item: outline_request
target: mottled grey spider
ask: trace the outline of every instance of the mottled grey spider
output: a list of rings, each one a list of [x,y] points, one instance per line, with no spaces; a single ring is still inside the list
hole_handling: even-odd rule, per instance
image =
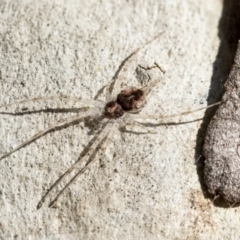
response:
[[[53,188],[57,187],[70,173],[82,163],[86,162],[85,166],[72,178],[51,202],[48,206],[53,206],[63,192],[68,187],[94,163],[102,157],[115,130],[123,127],[127,125],[135,125],[145,129],[151,133],[156,133],[152,130],[151,130],[134,119],[163,119],[163,118],[179,116],[191,113],[194,111],[189,111],[177,114],[166,116],[132,114],[140,112],[143,107],[146,103],[146,99],[153,88],[159,81],[159,79],[152,81],[145,86],[141,88],[130,87],[121,91],[119,90],[122,81],[121,78],[115,78],[112,82],[105,87],[106,93],[106,102],[104,103],[98,100],[83,100],[75,97],[63,96],[40,97],[31,99],[24,100],[0,106],[0,108],[12,106],[12,105],[26,103],[32,101],[42,101],[56,99],[63,99],[77,101],[88,107],[89,109],[75,116],[54,123],[47,128],[39,132],[12,150],[1,157],[0,156],[0,161],[16,151],[42,136],[48,132],[58,127],[64,126],[72,122],[82,120],[88,117],[95,118],[101,121],[102,128],[99,134],[92,143],[84,156],[78,160],[53,184],[37,205],[37,209],[39,209],[48,197]],[[130,63],[130,62],[139,50],[160,36],[159,34],[136,50],[124,60],[122,65],[119,70],[125,71],[127,69],[126,62]],[[155,62],[153,66],[148,68],[147,71],[153,68],[157,68],[164,74],[164,70]],[[99,146],[101,146],[101,153],[94,155]],[[206,108],[205,107],[195,110],[196,111]]]

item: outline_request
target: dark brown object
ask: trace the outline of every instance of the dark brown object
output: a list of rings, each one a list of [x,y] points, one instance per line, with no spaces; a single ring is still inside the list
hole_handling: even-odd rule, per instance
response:
[[[225,85],[225,92],[223,96],[222,103],[209,124],[203,148],[203,155],[206,157],[204,169],[204,180],[208,188],[209,193],[215,196],[222,196],[227,202],[232,203],[240,202],[240,41],[238,47],[233,66],[228,79]]]
[[[119,118],[123,116],[125,111],[127,112],[130,111],[135,111],[139,110],[145,105],[146,101],[146,93],[144,93],[144,90],[133,87],[130,88],[126,89],[125,89],[120,92],[120,94],[118,94],[117,99],[116,101],[111,101],[107,103],[104,109],[104,116],[108,118],[115,118],[113,119]]]
[[[144,95],[144,91],[140,89],[134,88],[136,87],[132,87],[121,91],[119,95],[118,93],[117,100],[117,101],[122,107],[125,111],[129,111],[136,110],[144,106],[146,102],[145,96]]]
[[[120,105],[115,101],[111,101],[107,103],[104,110],[104,116],[108,118],[115,118],[115,119],[120,117],[123,116],[124,112],[121,106],[122,105]]]

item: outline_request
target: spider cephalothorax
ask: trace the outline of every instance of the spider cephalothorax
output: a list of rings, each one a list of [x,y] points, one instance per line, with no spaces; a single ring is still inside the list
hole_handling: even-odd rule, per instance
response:
[[[111,101],[109,102],[105,105],[104,112],[104,117],[110,118],[114,118],[115,119],[120,117],[124,115],[124,110],[123,112],[122,106],[115,101]]]

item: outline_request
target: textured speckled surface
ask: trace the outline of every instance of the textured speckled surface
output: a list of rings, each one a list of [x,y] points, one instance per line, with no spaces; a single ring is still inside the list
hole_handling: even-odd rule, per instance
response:
[[[240,128],[239,121],[239,111],[240,107],[239,102],[240,68],[240,43],[238,47],[234,61],[234,64],[228,79],[224,86],[226,91],[223,96],[222,100],[223,102],[212,119],[209,125],[204,144],[203,151],[204,156],[206,157],[204,169],[204,179],[210,193],[216,196],[221,196],[228,202],[232,204],[240,203],[240,186],[239,167],[240,163],[239,148],[239,132]]]
[[[36,210],[37,204],[46,191],[76,160],[93,136],[91,132],[92,125],[82,123],[52,132],[23,148],[0,162],[0,235],[2,239],[10,239],[15,237],[21,239],[193,239],[208,239],[214,235],[218,239],[230,239],[239,236],[240,208],[227,209],[214,206],[210,199],[204,197],[195,163],[200,153],[195,151],[198,133],[202,121],[186,124],[157,126],[155,135],[148,134],[116,133],[101,163],[97,163],[59,199],[57,208],[48,208],[46,203],[40,210]],[[156,60],[167,72],[154,90],[150,99],[143,112],[150,113],[170,114],[201,107],[207,105],[208,91],[212,87],[213,65],[218,54],[220,43],[218,26],[222,12],[222,2],[217,0],[203,1],[101,1],[94,0],[86,1],[71,1],[14,1],[0,1],[1,14],[0,18],[1,54],[0,104],[27,98],[60,94],[80,97],[84,99],[94,98],[100,89],[108,83],[114,75],[122,61],[134,50],[157,33],[165,31],[161,38],[141,51],[126,73],[125,86],[141,86],[141,82],[136,76],[137,64],[152,65]],[[2,155],[54,121],[70,115],[70,113],[40,113],[13,116],[5,114],[0,114],[0,154]],[[60,107],[70,108],[73,104],[60,101],[50,101],[43,103],[30,103],[8,109],[16,113],[27,107],[29,111],[47,107],[52,108]],[[204,111],[190,116],[171,121],[186,121],[204,117]],[[149,74],[152,79],[160,76],[153,71]],[[55,196],[57,192],[52,192],[51,199]]]

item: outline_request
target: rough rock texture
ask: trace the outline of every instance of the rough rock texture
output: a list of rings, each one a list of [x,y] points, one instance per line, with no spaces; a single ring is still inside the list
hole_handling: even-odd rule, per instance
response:
[[[235,62],[225,86],[225,92],[222,99],[223,102],[217,111],[210,123],[207,132],[203,149],[203,153],[206,158],[204,170],[204,179],[210,194],[222,196],[227,202],[235,203],[240,202],[240,100],[240,45],[239,43],[235,59]]]
[[[151,66],[155,61],[165,69],[166,73],[152,93],[142,113],[155,114],[171,114],[204,106],[216,100],[222,85],[229,73],[235,51],[230,47],[226,32],[234,29],[233,24],[234,16],[230,9],[236,9],[237,1],[201,0],[197,1],[185,0],[114,1],[108,0],[68,1],[0,0],[0,104],[28,98],[61,94],[90,99],[96,96],[103,97],[98,91],[109,83],[124,59],[134,50],[160,32],[164,31],[163,35],[139,53],[124,74],[124,81],[122,88],[134,86],[139,87],[160,76],[158,71],[143,71],[138,65]],[[205,198],[204,189],[201,184],[201,172],[196,169],[195,162],[201,154],[200,149],[204,134],[201,130],[202,121],[184,123],[204,116],[204,112],[199,112],[193,115],[169,120],[171,122],[183,122],[178,125],[171,124],[154,126],[158,134],[138,134],[142,129],[136,129],[136,133],[116,133],[104,157],[62,195],[55,208],[48,208],[49,201],[44,204],[41,209],[36,210],[37,203],[57,179],[74,163],[93,137],[94,124],[88,122],[75,124],[64,129],[53,131],[4,159],[0,163],[0,239],[182,239],[239,239],[240,209],[215,207],[210,198]],[[52,111],[45,112],[36,110],[50,108],[70,108],[79,106],[70,102],[53,100],[39,103],[33,102],[0,110],[12,113],[25,112],[17,115],[0,114],[0,155],[4,154],[53,122],[77,113]],[[56,196],[57,191],[52,191],[50,201]]]

